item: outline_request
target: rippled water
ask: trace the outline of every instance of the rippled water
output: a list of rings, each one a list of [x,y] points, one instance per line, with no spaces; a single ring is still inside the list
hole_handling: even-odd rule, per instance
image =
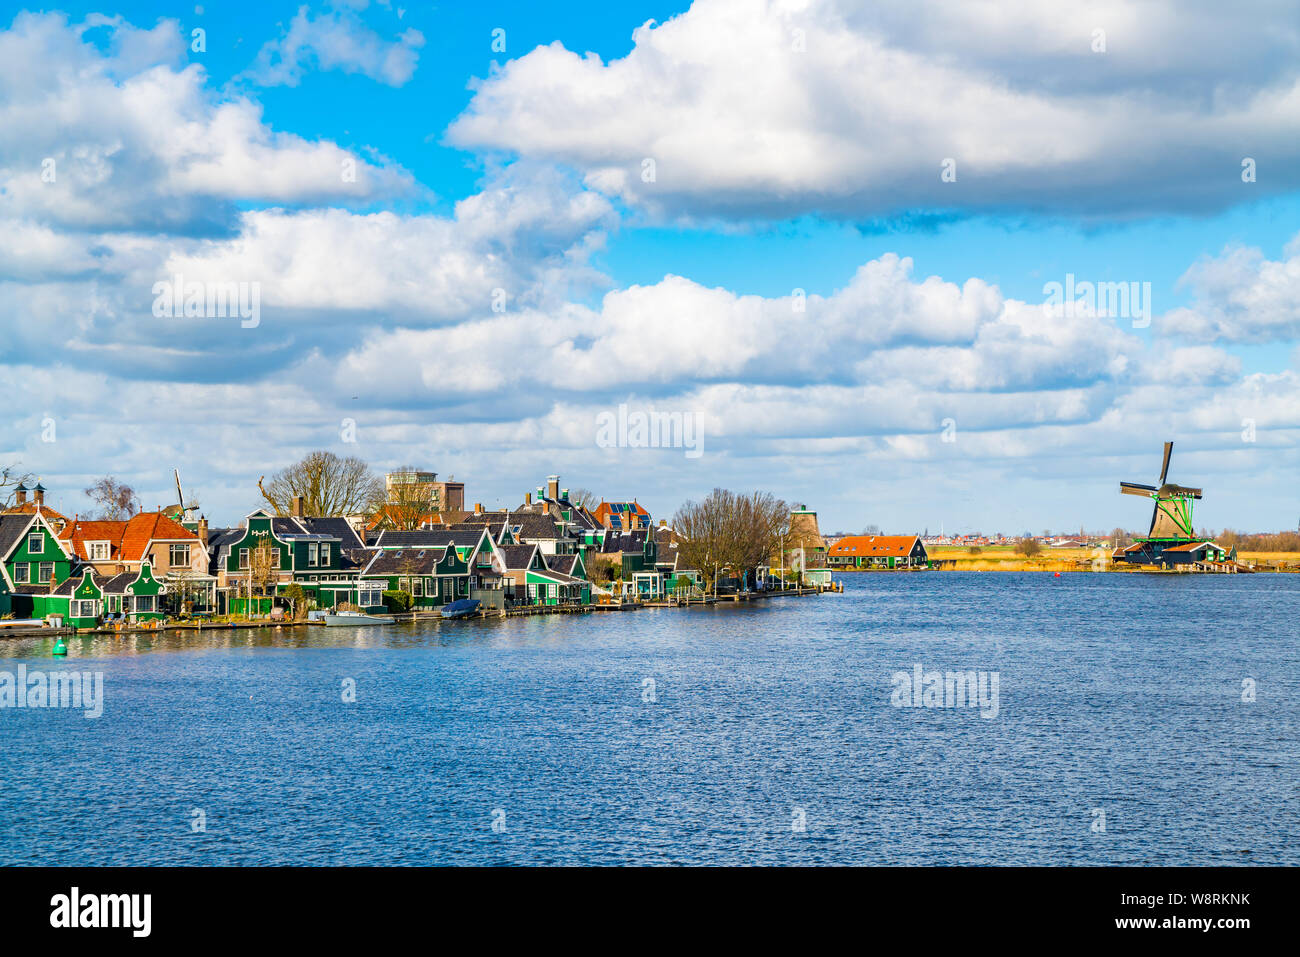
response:
[[[794,863],[1300,864],[1300,653],[1297,648],[1300,576],[1181,576],[928,573],[846,576],[847,593],[712,609],[403,625],[382,629],[295,629],[71,641],[67,666],[104,672],[104,716],[52,709],[0,711],[0,864]],[[920,663],[925,670],[983,670],[999,674],[998,715],[985,719],[976,708],[894,708],[891,677]],[[50,666],[49,642],[0,640],[0,671]],[[1246,678],[1256,681],[1256,701],[1241,700]],[[344,679],[355,680],[356,701],[343,701]],[[193,831],[194,809],[202,810],[207,830]]]

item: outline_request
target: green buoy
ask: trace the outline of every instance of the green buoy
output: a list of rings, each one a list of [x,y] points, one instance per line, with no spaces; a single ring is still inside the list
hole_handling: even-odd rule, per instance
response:
[[[57,636],[53,651],[53,655],[56,657],[66,656],[68,650],[62,636]]]

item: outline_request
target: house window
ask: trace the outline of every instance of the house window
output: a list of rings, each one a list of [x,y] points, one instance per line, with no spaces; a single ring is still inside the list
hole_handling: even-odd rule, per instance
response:
[[[413,597],[423,597],[423,579],[417,578],[412,581],[412,593]]]
[[[18,563],[14,565],[14,579],[15,583],[27,583],[29,580],[29,566],[25,563]]]
[[[307,549],[308,565],[313,567],[318,564],[318,557],[317,544],[313,542],[314,543],[308,543]]]
[[[188,566],[190,563],[190,546],[174,544],[170,546],[170,566]]]
[[[241,570],[246,570],[250,568],[249,557],[249,548],[240,548],[238,556],[238,568]]]
[[[41,532],[35,532],[28,535],[28,549],[29,554],[43,554],[44,536]]]
[[[89,559],[92,561],[107,561],[110,556],[110,546],[108,542],[91,542],[89,545]]]
[[[38,573],[38,583],[46,583],[50,581],[53,575],[54,564],[51,562],[46,563],[40,563]]]
[[[154,612],[154,596],[150,595],[135,596],[135,612]]]
[[[438,580],[434,578],[428,580],[427,591],[427,597],[438,597]]]
[[[382,586],[373,584],[364,584],[359,587],[358,598],[358,604],[362,606],[376,606],[383,603],[382,592]]]
[[[75,600],[71,602],[71,613],[72,617],[83,618],[93,618],[98,616],[98,602],[94,600]]]
[[[319,545],[319,564],[322,566],[328,566],[330,562],[330,548],[329,544],[323,543]]]

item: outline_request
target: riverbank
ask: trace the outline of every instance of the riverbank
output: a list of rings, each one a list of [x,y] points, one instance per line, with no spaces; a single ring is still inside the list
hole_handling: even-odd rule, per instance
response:
[[[963,571],[1017,571],[1053,572],[1104,571],[1129,574],[1142,572],[1142,568],[1111,561],[1110,549],[1066,548],[1046,550],[1032,557],[1016,553],[1014,546],[988,546],[980,548],[978,554],[972,554],[968,548],[948,546],[935,546],[928,549],[929,558],[942,563],[941,569]],[[1238,558],[1240,564],[1251,566],[1258,572],[1279,572],[1300,573],[1300,553],[1274,552],[1240,552]]]

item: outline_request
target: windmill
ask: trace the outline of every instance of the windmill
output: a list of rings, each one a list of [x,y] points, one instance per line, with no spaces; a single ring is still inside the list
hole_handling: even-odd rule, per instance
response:
[[[1120,482],[1120,490],[1122,494],[1154,498],[1154,506],[1148,534],[1149,539],[1169,539],[1188,540],[1195,537],[1192,518],[1193,510],[1192,501],[1202,499],[1202,490],[1166,483],[1173,443],[1168,441],[1164,445],[1164,455],[1158,486],[1126,482]]]
[[[1127,562],[1156,564],[1174,561],[1174,555],[1164,556],[1167,549],[1194,555],[1189,549],[1201,540],[1196,537],[1193,522],[1193,502],[1202,498],[1202,489],[1182,486],[1166,482],[1173,444],[1166,441],[1158,485],[1150,485],[1128,482],[1120,482],[1120,493],[1153,499],[1153,510],[1147,535],[1137,539],[1123,557]]]

